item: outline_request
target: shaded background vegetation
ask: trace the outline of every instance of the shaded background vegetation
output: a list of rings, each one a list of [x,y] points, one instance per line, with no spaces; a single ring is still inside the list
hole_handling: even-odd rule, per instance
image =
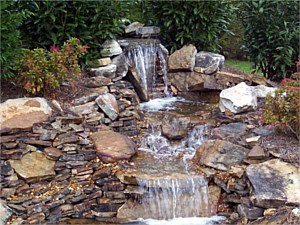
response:
[[[180,48],[185,44],[194,44],[197,49],[224,53],[227,58],[249,59],[254,63],[254,69],[262,71],[265,77],[272,79],[281,79],[295,71],[295,62],[299,57],[299,2],[295,0],[284,1],[276,0],[236,1],[181,1],[177,0],[167,1],[134,0],[122,1],[115,0],[105,1],[89,1],[85,0],[77,1],[25,1],[18,0],[14,1],[1,1],[1,77],[15,74],[13,68],[20,58],[21,47],[32,49],[38,47],[49,49],[52,44],[61,45],[73,36],[79,38],[83,44],[87,44],[90,48],[81,63],[85,66],[90,60],[100,57],[99,51],[104,40],[116,38],[121,34],[124,26],[133,21],[139,21],[149,25],[158,25],[161,29],[161,39],[171,52]]]

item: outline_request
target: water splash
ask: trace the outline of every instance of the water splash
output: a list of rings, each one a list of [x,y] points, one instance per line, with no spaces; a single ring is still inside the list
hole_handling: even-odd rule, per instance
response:
[[[156,92],[156,86],[157,74],[156,72],[158,68],[156,68],[156,61],[159,60],[161,69],[163,73],[163,78],[165,86],[164,89],[165,96],[170,97],[171,95],[168,90],[167,67],[166,59],[164,55],[160,46],[156,43],[145,43],[141,44],[137,44],[126,48],[126,52],[125,56],[128,66],[136,68],[137,72],[140,77],[145,89],[150,93]]]
[[[152,218],[171,219],[181,217],[194,217],[202,215],[206,215],[209,213],[208,194],[207,182],[203,176],[196,176],[182,175],[179,177],[165,177],[157,179],[149,179],[139,178],[138,181],[139,187],[141,192],[148,193],[141,198],[141,202],[148,215]]]

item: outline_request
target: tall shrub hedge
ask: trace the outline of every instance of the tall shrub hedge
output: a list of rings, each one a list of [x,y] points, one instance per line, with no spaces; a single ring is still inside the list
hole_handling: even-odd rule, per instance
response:
[[[298,0],[280,1],[282,0],[256,0],[254,1],[245,1],[241,2],[242,5],[243,23],[245,27],[244,33],[245,45],[244,47],[251,59],[256,64],[256,68],[261,70],[265,77],[275,80],[277,79],[281,79],[292,74],[295,69],[295,63],[299,57],[300,41],[300,23],[299,19],[300,13],[299,4]]]

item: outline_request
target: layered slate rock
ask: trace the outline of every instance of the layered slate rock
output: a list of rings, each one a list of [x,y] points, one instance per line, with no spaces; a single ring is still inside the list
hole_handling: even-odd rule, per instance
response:
[[[103,76],[109,78],[115,78],[116,76],[116,74],[117,66],[113,64],[109,64],[109,65],[101,67],[96,68],[92,68],[91,71],[95,76]]]
[[[39,152],[33,152],[27,154],[23,156],[21,160],[9,160],[10,163],[18,175],[28,181],[41,180],[46,179],[55,175],[54,167],[55,163],[55,161],[49,160],[43,153]]]
[[[204,90],[205,82],[206,81],[201,75],[201,74],[194,72],[178,72],[174,73],[168,73],[168,78],[172,85],[174,85],[177,89],[177,90],[182,92],[193,91],[199,91]]]
[[[28,128],[32,127],[36,123],[40,123],[46,121],[50,117],[52,113],[52,109],[44,98],[20,98],[16,99],[10,99],[5,102],[0,104],[0,113],[1,129],[10,128],[8,129],[19,128]]]
[[[112,120],[116,120],[119,114],[119,109],[117,101],[114,95],[113,95],[109,93],[105,93],[107,94],[102,94],[95,100],[98,105],[107,116]]]
[[[210,140],[205,142],[200,146],[198,148],[194,157],[195,162],[200,163],[198,164],[211,167],[225,171],[228,171],[232,166],[243,162],[243,161],[247,156],[249,150],[241,146],[234,144],[230,142],[219,140]]]
[[[162,125],[162,134],[168,138],[168,139],[175,140],[181,139],[187,136],[188,131],[188,127],[190,123],[190,119],[191,118],[182,116],[176,115],[168,115],[164,117]]]
[[[98,77],[92,77],[87,80],[85,85],[90,88],[102,87],[105,86],[110,85],[112,84],[111,79],[104,77],[100,76]]]
[[[225,60],[225,57],[222,55],[209,52],[201,51],[195,55],[195,66],[194,70],[201,73],[208,74],[212,74],[220,70],[221,70]]]
[[[3,202],[5,201],[0,200],[0,225],[5,225],[12,215],[12,210]]]
[[[130,159],[135,153],[135,148],[134,144],[131,139],[119,133],[109,130],[103,130],[93,134],[91,137],[95,145],[98,157],[104,162],[107,163],[111,162],[115,162],[119,160],[123,160]]]
[[[170,70],[178,70],[193,71],[195,63],[195,56],[197,52],[197,50],[195,46],[191,45],[186,45],[180,49],[176,51],[171,55],[170,55],[168,63],[169,69]]]
[[[140,27],[136,30],[136,34],[139,36],[144,37],[142,38],[146,37],[149,37],[157,35],[160,33],[160,28],[156,26],[147,26],[145,27]]]
[[[237,138],[241,136],[246,134],[247,128],[247,124],[243,123],[232,123],[224,125],[214,128],[212,131],[212,137],[218,139],[222,139],[222,140],[227,138]]]
[[[119,44],[116,40],[106,40],[102,45],[102,50],[100,52],[101,56],[104,57],[109,57],[121,54],[122,52],[122,50]]]
[[[228,110],[233,113],[239,113],[254,110],[257,108],[257,98],[251,87],[247,85],[243,82],[241,82],[241,83],[233,87],[221,91],[220,96],[219,109],[220,107],[221,112],[225,112],[225,110]]]
[[[291,164],[283,162],[278,159],[274,159],[258,164],[248,165],[246,172],[249,179],[254,189],[253,201],[255,205],[265,208],[276,208],[285,204],[299,204],[300,200],[300,195],[299,191],[300,183],[300,174],[298,168]]]

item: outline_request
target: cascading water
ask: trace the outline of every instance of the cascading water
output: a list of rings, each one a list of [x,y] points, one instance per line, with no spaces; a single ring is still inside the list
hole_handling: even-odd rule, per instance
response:
[[[151,43],[144,43],[144,44],[128,46],[126,49],[126,55],[125,53],[126,61],[129,67],[136,68],[138,74],[142,82],[144,87],[147,92],[152,93],[156,91],[157,70],[156,65],[157,60],[159,60],[160,68],[163,74],[164,85],[165,85],[164,89],[164,93],[166,97],[172,96],[168,90],[167,67],[166,59],[161,48],[159,44],[149,42]]]

